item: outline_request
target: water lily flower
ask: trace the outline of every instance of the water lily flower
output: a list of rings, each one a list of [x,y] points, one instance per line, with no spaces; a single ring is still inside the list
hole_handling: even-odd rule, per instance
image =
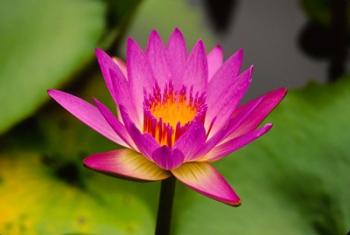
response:
[[[239,104],[251,82],[253,67],[240,71],[244,52],[240,49],[224,62],[222,47],[216,46],[207,54],[203,43],[200,39],[189,53],[180,29],[175,29],[166,45],[155,30],[151,32],[147,45],[144,50],[130,37],[127,42],[126,64],[120,59],[112,58],[102,50],[96,48],[96,55],[107,87],[115,103],[117,115],[95,98],[93,105],[77,97],[59,90],[48,90],[49,95],[74,116],[100,134],[124,148],[91,155],[84,160],[84,165],[94,170],[119,177],[144,181],[158,181],[173,176],[189,187],[206,196],[233,206],[240,205],[240,199],[233,189],[211,163],[220,160],[262,136],[271,129],[272,124],[258,126],[286,94],[286,88],[281,88],[270,92],[243,105]]]

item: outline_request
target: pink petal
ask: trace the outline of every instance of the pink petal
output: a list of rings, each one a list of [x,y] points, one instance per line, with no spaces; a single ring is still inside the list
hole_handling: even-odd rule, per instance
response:
[[[228,131],[229,135],[225,138],[226,140],[234,138],[242,135],[246,133],[255,129],[266,117],[281,101],[285,96],[287,92],[287,88],[279,88],[264,95],[256,99],[251,101],[244,105],[240,107],[233,113],[231,121],[231,126]]]
[[[64,108],[78,119],[87,125],[94,130],[112,141],[116,143],[124,146],[128,146],[114,131],[110,125],[108,124],[103,116],[96,107],[85,101],[77,97],[67,93],[57,90],[49,90],[48,93],[51,98],[52,98]]]
[[[137,115],[141,120],[138,127],[141,127],[143,120],[143,113],[144,91],[153,91],[154,85],[155,87],[156,82],[153,76],[151,68],[146,57],[141,49],[136,42],[129,37],[127,47],[127,63],[128,77],[130,84],[131,92],[132,93],[125,97],[128,99],[134,100]]]
[[[246,134],[230,140],[230,141],[224,143],[214,148],[205,156],[197,160],[200,161],[211,161],[209,162],[217,161],[221,159],[231,153],[243,147],[264,135],[266,133],[272,128],[272,124],[266,124],[265,126],[259,129],[257,129]]]
[[[169,40],[167,50],[167,55],[169,63],[171,66],[170,68],[174,79],[173,82],[174,87],[176,90],[181,89],[182,85],[181,80],[185,67],[187,56],[186,42],[185,41],[182,32],[177,28],[175,28]]]
[[[193,161],[197,161],[197,159],[203,158],[206,154],[222,141],[226,135],[228,131],[228,126],[230,125],[225,125],[225,126],[218,131],[218,132],[205,142],[205,143],[194,155],[191,159]]]
[[[182,84],[188,89],[193,88],[194,95],[196,92],[202,92],[206,90],[208,83],[208,70],[207,59],[206,55],[203,41],[201,40],[197,42],[188,58],[187,57],[186,65],[182,79]]]
[[[223,60],[224,54],[223,56],[223,51],[220,45],[218,45],[211,50],[207,56],[208,64],[208,81],[210,82],[214,75],[219,69],[222,65],[223,64]]]
[[[254,100],[253,100],[237,109],[232,116],[233,116],[230,121],[213,136],[209,139],[192,160],[196,160],[204,156],[217,145],[224,143],[236,138],[256,129],[270,112],[277,106],[287,93],[287,89],[284,88],[280,88],[264,95]]]
[[[119,177],[132,179],[136,180],[155,181],[162,180],[167,178],[171,175],[168,172],[161,169],[157,165],[143,157],[143,156],[134,151],[125,149],[121,149],[108,152],[94,154],[84,159],[84,165],[89,168],[97,171]]]
[[[166,84],[172,79],[171,72],[169,67],[167,58],[166,53],[166,49],[159,35],[156,31],[152,31],[149,37],[148,45],[147,46],[146,55],[150,65],[153,72],[154,77],[158,84],[161,89],[162,90],[163,90]]]
[[[124,106],[128,111],[132,117],[134,122],[141,123],[141,118],[137,115],[135,107],[133,100],[129,98],[130,94],[130,90],[128,82],[122,72],[112,58],[100,49],[96,49],[96,55],[99,62],[102,73],[106,83],[106,85],[112,96],[116,104]]]
[[[123,120],[126,128],[129,134],[133,140],[139,151],[146,157],[150,160],[152,161],[152,155],[154,151],[160,147],[159,145],[152,136],[146,133],[147,134],[142,134],[140,131],[131,120],[128,115],[124,108],[125,107],[120,106],[120,113]]]
[[[240,205],[240,200],[238,196],[231,187],[217,170],[208,163],[202,162],[204,163],[195,162],[190,163],[186,163],[179,167],[171,171],[174,176],[183,183],[198,192],[206,196],[215,200],[220,201],[227,204],[232,206],[236,206]]]
[[[176,168],[182,164],[184,160],[184,156],[182,152],[177,149],[171,149],[170,147],[166,146],[162,146],[154,151],[152,155],[152,158],[157,165],[163,169],[168,170]]]
[[[198,121],[194,121],[190,126],[188,130],[177,140],[174,146],[174,148],[176,148],[180,150],[184,155],[186,161],[191,160],[195,155],[201,148],[205,144],[206,138],[206,133],[203,124]]]
[[[212,82],[217,81],[216,76],[221,76],[222,80],[221,84],[215,83],[211,86],[209,85],[208,91],[207,104],[208,106],[205,125],[207,130],[211,129],[210,130],[209,137],[213,136],[216,132],[220,130],[228,121],[231,118],[232,114],[239,102],[246,92],[251,82],[253,68],[252,66],[248,69],[236,77],[232,77],[232,74],[226,63],[216,74],[212,81]],[[226,79],[229,77],[231,79]]]
[[[124,126],[108,108],[102,103],[96,99],[94,100],[97,107],[108,123],[113,129],[121,138],[126,144],[128,145],[124,147],[130,147],[136,150],[138,150],[137,149],[132,139],[127,131]]]
[[[101,49],[97,48],[95,51],[98,62],[100,66],[101,71],[104,79],[105,79],[106,86],[110,93],[112,97],[115,101],[117,104],[117,100],[115,98],[115,92],[113,88],[111,75],[110,74],[110,70],[119,70],[119,69],[109,56]]]
[[[118,66],[123,75],[126,79],[128,79],[127,76],[127,68],[125,63],[122,59],[117,57],[114,57],[112,58],[113,60]]]

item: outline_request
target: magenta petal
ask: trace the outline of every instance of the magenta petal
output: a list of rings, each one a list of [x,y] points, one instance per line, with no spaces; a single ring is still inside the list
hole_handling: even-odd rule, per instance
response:
[[[207,56],[208,64],[208,81],[210,82],[214,75],[219,69],[222,65],[223,64],[223,60],[224,54],[223,56],[223,51],[220,45],[218,45],[211,50]]]
[[[101,134],[112,141],[116,143],[124,146],[128,146],[114,131],[110,125],[108,124],[103,116],[96,107],[85,101],[77,97],[67,93],[57,90],[49,90],[48,92],[49,96],[53,99],[74,116],[94,130]]]
[[[155,181],[162,180],[167,178],[171,175],[168,172],[161,169],[157,165],[143,157],[143,156],[134,151],[125,149],[121,149],[108,152],[94,154],[84,159],[84,165],[89,168],[104,173],[119,177],[132,179],[136,180]]]
[[[232,206],[236,206],[240,205],[240,200],[238,196],[220,173],[213,167],[207,163],[191,162],[193,163],[186,163],[179,167],[171,171],[174,176],[180,181],[191,188],[200,193],[208,197],[213,199],[227,204]]]
[[[112,79],[110,74],[110,70],[118,70],[117,66],[116,65],[110,57],[102,50],[98,48],[95,51],[98,62],[100,66],[101,71],[104,79],[105,79],[106,86],[110,93],[112,97],[115,101],[117,103],[116,97],[115,96],[115,92],[112,83]]]
[[[182,78],[185,67],[187,56],[186,42],[185,41],[181,31],[177,28],[175,28],[175,29],[170,37],[168,44],[167,51],[167,55],[169,63],[171,66],[170,68],[172,73],[173,79],[174,77],[173,84],[175,89],[181,89],[182,87],[181,78]]]
[[[114,86],[113,85],[113,79],[117,79],[118,81],[117,83],[121,86],[120,90],[128,90],[127,80],[126,79],[119,67],[108,54],[107,54],[102,50],[97,48],[96,51],[96,55],[103,77],[105,80],[106,85],[112,97],[117,104],[119,104],[121,100],[122,96],[123,95],[120,95],[118,90],[116,91]],[[111,71],[115,72],[114,73],[113,76],[111,75]]]
[[[184,156],[182,152],[177,149],[171,149],[170,147],[166,146],[162,146],[154,151],[152,155],[152,158],[157,165],[163,169],[168,170],[176,168],[182,164],[184,160]]]
[[[124,80],[118,79],[117,78],[120,74],[119,72],[115,73],[117,72],[111,70],[111,76],[115,79],[112,79],[112,84],[115,92],[118,106],[123,106],[126,110],[130,116],[133,122],[139,127],[141,127],[143,123],[143,115],[141,115],[137,112],[135,104],[133,99],[130,98],[130,90],[128,82]]]
[[[203,124],[198,121],[194,121],[190,126],[188,130],[177,140],[174,146],[174,148],[176,148],[180,150],[184,155],[186,161],[192,160],[192,159],[198,151],[202,148],[205,143],[206,139],[206,133]]]
[[[231,153],[245,146],[250,143],[259,138],[266,133],[272,128],[272,124],[266,124],[265,126],[259,129],[257,129],[246,134],[233,139],[229,141],[217,146],[210,151],[207,155],[202,158],[198,159],[200,161],[211,161],[209,162],[217,161],[221,159]]]
[[[251,101],[235,110],[230,121],[213,136],[209,139],[192,160],[195,160],[204,156],[217,145],[224,143],[236,138],[256,129],[270,112],[277,106],[287,93],[287,89],[283,88],[278,89],[270,92],[256,99]]]
[[[96,99],[95,98],[95,102],[97,107],[100,111],[102,115],[103,115],[105,119],[114,130],[123,140],[128,146],[134,148],[132,149],[136,149],[135,145],[132,139],[127,131],[124,126],[108,108],[102,103]]]
[[[264,95],[256,99],[251,101],[235,110],[230,121],[231,125],[228,131],[228,136],[224,139],[231,139],[237,137],[255,129],[266,117],[280,102],[285,96],[287,92],[287,88],[279,88]]]
[[[115,62],[118,66],[120,70],[126,79],[127,80],[128,80],[127,73],[127,68],[125,62],[121,59],[117,57],[113,57],[112,60],[113,58],[113,62]]]
[[[182,79],[182,83],[187,89],[191,89],[193,86],[193,89],[194,93],[199,92],[203,92],[207,88],[208,82],[208,70],[207,59],[206,55],[203,40],[202,42],[201,40],[197,42],[188,58],[187,58],[185,70]]]
[[[142,134],[132,122],[129,117],[124,108],[121,105],[120,109],[120,113],[124,122],[126,128],[129,134],[133,140],[140,152],[146,157],[151,160],[152,158],[153,151],[160,147],[159,145],[151,135],[147,134]]]
[[[139,124],[141,122],[141,118],[137,115],[135,107],[133,100],[129,98],[130,94],[130,90],[128,82],[122,72],[118,66],[109,55],[100,49],[96,49],[96,55],[99,62],[102,73],[106,83],[106,85],[112,96],[116,104],[124,106],[128,111],[128,113],[132,116],[133,120]]]
[[[133,99],[138,117],[140,117],[142,124],[143,122],[143,113],[144,91],[152,91],[155,86],[156,82],[152,74],[152,70],[146,57],[141,49],[136,42],[129,37],[127,47],[127,62],[128,78],[130,83],[131,95],[124,97],[128,99]]]
[[[209,85],[208,92],[207,103],[208,107],[205,125],[207,130],[210,129],[209,137],[211,137],[225,125],[226,125],[236,107],[246,92],[250,84],[253,70],[252,66],[237,77],[231,77],[230,81],[223,78],[230,76],[230,72],[226,74],[225,69],[226,65],[225,64],[222,69],[216,73],[215,77],[222,74],[223,82],[220,86],[215,86],[211,87]],[[212,81],[217,80],[214,77]],[[216,87],[218,90],[212,90]]]
[[[166,53],[166,49],[159,35],[156,31],[152,31],[149,37],[148,45],[147,46],[146,55],[150,65],[153,72],[154,77],[158,84],[161,89],[162,90],[163,90],[166,84],[172,79],[171,72],[169,67],[167,58]]]
[[[204,156],[224,139],[227,134],[229,130],[229,128],[228,130],[229,125],[226,125],[214,134],[211,138],[207,140],[203,146],[198,150],[192,158],[191,160],[196,161],[196,160],[201,158]]]

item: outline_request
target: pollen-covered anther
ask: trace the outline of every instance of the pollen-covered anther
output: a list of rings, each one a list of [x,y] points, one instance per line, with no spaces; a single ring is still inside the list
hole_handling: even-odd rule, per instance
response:
[[[205,97],[202,93],[200,96],[197,92],[194,96],[191,88],[187,93],[187,88],[184,87],[178,91],[174,90],[173,85],[170,83],[165,86],[163,92],[156,84],[153,90],[153,93],[146,96],[144,103],[144,133],[149,133],[162,145],[172,146],[179,137],[186,131],[193,120],[199,120],[204,123],[206,110]]]

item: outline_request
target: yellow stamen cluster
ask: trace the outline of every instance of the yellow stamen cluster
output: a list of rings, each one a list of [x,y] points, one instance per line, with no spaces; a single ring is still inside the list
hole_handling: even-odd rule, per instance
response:
[[[162,118],[163,122],[164,123],[168,123],[175,130],[178,123],[182,126],[189,122],[193,120],[197,112],[197,110],[193,107],[188,104],[185,100],[180,100],[168,99],[163,103],[156,103],[156,104],[152,106],[150,110],[154,117],[158,119]]]

